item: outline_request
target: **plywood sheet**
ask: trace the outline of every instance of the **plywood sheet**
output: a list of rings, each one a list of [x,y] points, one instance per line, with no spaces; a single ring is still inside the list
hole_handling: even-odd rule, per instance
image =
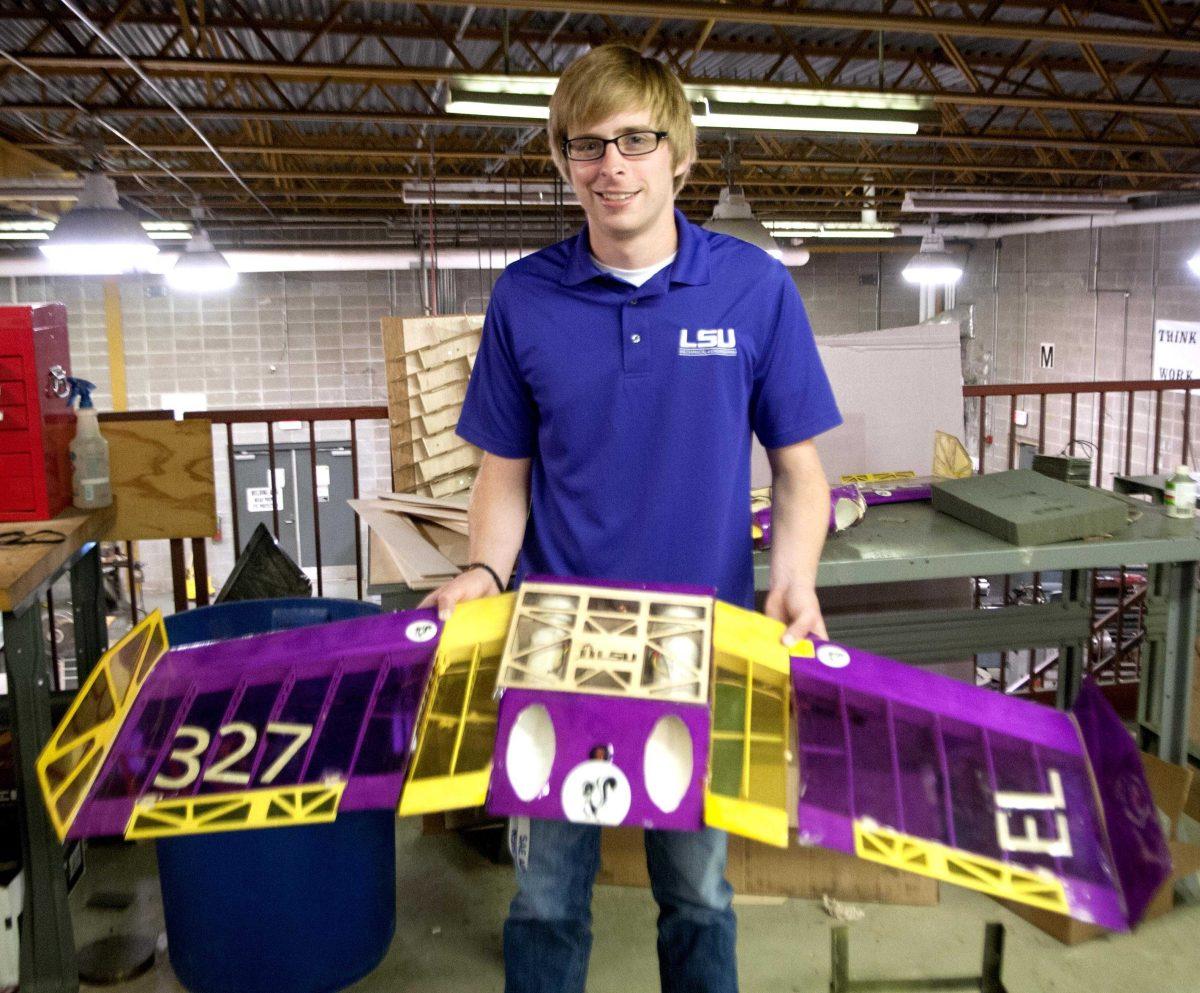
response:
[[[188,420],[106,421],[100,428],[110,447],[110,472],[117,518],[105,535],[106,540],[139,540],[212,537],[217,531],[216,503],[211,422],[202,419]]]
[[[481,453],[454,434],[482,329],[483,315],[453,315],[444,317],[382,318],[382,329],[385,357],[394,488],[398,491],[412,491],[431,496],[440,496],[469,488]]]
[[[444,556],[458,567],[463,567],[470,561],[469,550],[469,543],[465,526],[460,530],[456,527],[448,527],[441,523],[414,519],[415,526],[438,550]]]
[[[368,581],[371,586],[405,584],[405,577],[389,548],[376,532],[368,529]]]
[[[423,495],[406,493],[386,493],[378,495],[380,499],[415,507],[444,510],[451,513],[466,515],[469,504],[469,493],[458,494],[443,498],[435,498]]]
[[[350,500],[349,505],[367,524],[370,532],[375,535],[386,545],[391,557],[405,584],[414,589],[432,588],[458,574],[459,568],[445,556],[403,515],[393,511],[379,501],[365,500]]]

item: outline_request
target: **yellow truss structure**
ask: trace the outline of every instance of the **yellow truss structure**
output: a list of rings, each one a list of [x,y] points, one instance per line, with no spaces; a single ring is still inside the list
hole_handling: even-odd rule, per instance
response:
[[[125,839],[134,840],[203,833],[212,833],[332,822],[336,817],[346,782],[338,781],[329,783],[287,786],[225,794],[139,802],[135,807],[125,831]]]
[[[968,854],[937,842],[903,834],[887,828],[855,822],[855,853],[861,858],[905,871],[923,875],[979,891],[994,897],[1004,898],[1063,914],[1070,913],[1064,885],[1052,877],[1016,867],[984,856]]]
[[[169,649],[161,612],[156,610],[127,633],[100,659],[37,760],[37,776],[50,817],[59,839],[64,840],[92,786],[142,686],[159,660]]]
[[[443,630],[418,724],[416,744],[397,813],[403,816],[445,811],[483,805],[487,794],[499,710],[494,694],[500,659],[517,595],[511,593],[458,604]]]
[[[785,629],[784,624],[717,600],[714,612],[711,710],[712,720],[709,781],[705,793],[705,823],[779,848],[788,846],[788,758],[792,749],[790,656],[813,657],[813,644],[805,640],[787,649],[779,641]]]

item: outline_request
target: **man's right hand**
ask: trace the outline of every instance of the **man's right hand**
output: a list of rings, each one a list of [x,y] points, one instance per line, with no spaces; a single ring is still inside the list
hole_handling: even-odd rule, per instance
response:
[[[436,606],[439,618],[443,622],[448,620],[456,604],[460,602],[499,594],[495,581],[487,571],[481,568],[472,568],[462,573],[429,594],[418,604],[421,608]]]

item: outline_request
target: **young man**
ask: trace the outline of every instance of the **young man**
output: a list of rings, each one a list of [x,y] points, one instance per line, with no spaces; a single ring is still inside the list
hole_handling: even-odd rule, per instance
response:
[[[554,161],[579,198],[588,222],[579,235],[511,265],[496,283],[457,433],[484,451],[470,506],[471,567],[427,598],[446,616],[457,602],[498,593],[514,569],[517,583],[529,573],[712,586],[722,599],[751,608],[754,602],[749,519],[749,449],[752,430],[768,450],[773,474],[774,544],[766,612],[788,624],[784,642],[825,633],[815,590],[816,566],[828,525],[828,488],[811,438],[841,422],[798,294],[786,269],[755,246],[692,226],[673,206],[695,157],[695,132],[683,87],[662,64],[627,47],[603,45],[565,70],[550,105],[549,138]],[[583,993],[591,944],[590,899],[599,856],[599,827],[536,820],[515,822],[518,888],[503,935],[508,993]],[[726,993],[737,988],[732,890],[724,878],[726,836],[717,830],[646,833],[647,860],[658,916],[660,976],[664,992]]]

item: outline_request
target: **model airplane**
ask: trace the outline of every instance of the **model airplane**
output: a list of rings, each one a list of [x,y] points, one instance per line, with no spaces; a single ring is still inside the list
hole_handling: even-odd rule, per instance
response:
[[[793,816],[801,840],[1123,930],[1134,924],[1171,866],[1134,743],[1097,690],[1086,687],[1073,714],[1060,713],[832,643],[805,641],[784,649],[781,623],[714,599],[710,591],[535,578],[513,593],[460,604],[443,629],[431,610],[416,610],[171,649],[158,614],[141,623],[101,659],[38,760],[38,778],[60,838],[118,835],[131,839],[332,821],[340,811],[395,807],[400,816],[484,805],[493,813],[680,830],[711,825],[770,844],[787,845]]]

